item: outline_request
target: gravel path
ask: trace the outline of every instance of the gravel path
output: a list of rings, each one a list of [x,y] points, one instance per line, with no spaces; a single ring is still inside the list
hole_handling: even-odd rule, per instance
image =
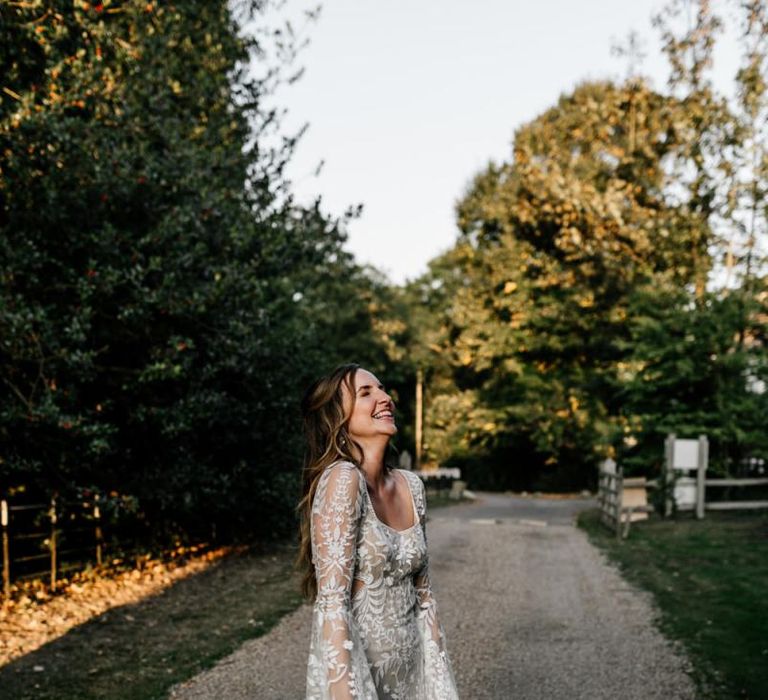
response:
[[[650,596],[630,586],[572,523],[574,512],[594,504],[587,500],[556,501],[484,494],[475,503],[436,510],[428,525],[432,577],[462,700],[514,700],[635,699],[694,700],[695,694],[685,657],[656,630]],[[290,700],[303,698],[311,610],[305,605],[284,619],[266,636],[250,641],[208,671],[175,688],[168,697],[177,700]]]

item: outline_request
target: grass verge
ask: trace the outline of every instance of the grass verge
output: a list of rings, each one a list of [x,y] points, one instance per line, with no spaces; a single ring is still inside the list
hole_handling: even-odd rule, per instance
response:
[[[606,552],[630,581],[652,593],[661,613],[661,628],[668,636],[683,642],[694,665],[700,696],[720,700],[732,698],[762,699],[768,696],[768,513],[710,513],[702,522],[683,517],[671,520],[654,519],[633,525],[628,540],[620,541],[600,523],[598,510],[591,510],[580,514],[578,522],[593,543]]]
[[[115,607],[75,628],[63,636],[0,668],[0,695],[18,700],[92,700],[107,698],[111,700],[150,700],[164,698],[172,685],[190,678],[238,648],[243,642],[266,632],[284,615],[301,603],[291,565],[296,550],[290,546],[275,546],[266,551],[252,551],[222,559],[200,573],[185,578],[161,593],[134,604]]]

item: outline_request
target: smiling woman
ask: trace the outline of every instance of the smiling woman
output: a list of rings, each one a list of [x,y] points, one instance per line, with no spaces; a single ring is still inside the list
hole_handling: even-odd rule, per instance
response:
[[[393,402],[382,383],[369,371],[354,364],[341,366],[309,387],[302,404],[307,445],[303,478],[303,496],[298,507],[301,517],[301,548],[298,562],[304,571],[303,593],[315,602],[307,676],[306,699],[456,700],[457,691],[429,578],[425,527],[426,503],[423,483],[415,474],[391,467],[387,458],[391,438],[397,433]]]

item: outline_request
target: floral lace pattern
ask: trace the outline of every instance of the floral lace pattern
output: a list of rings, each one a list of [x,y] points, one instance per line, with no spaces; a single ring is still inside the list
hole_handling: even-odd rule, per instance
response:
[[[429,579],[425,528],[426,504],[422,481],[410,472],[398,470],[407,481],[418,522],[406,530],[398,531],[381,522],[374,512],[363,476],[356,466],[348,462],[338,462],[329,466],[320,479],[313,503],[311,526],[313,559],[319,591],[314,607],[307,677],[307,700],[459,700]]]

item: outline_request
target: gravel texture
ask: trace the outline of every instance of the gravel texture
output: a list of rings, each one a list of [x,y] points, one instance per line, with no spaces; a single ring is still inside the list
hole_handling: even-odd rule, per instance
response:
[[[690,666],[680,649],[666,640],[654,626],[655,612],[649,596],[628,584],[572,523],[574,512],[594,504],[589,500],[561,501],[482,494],[476,503],[436,510],[427,525],[433,583],[462,700],[562,699],[693,700],[696,692],[688,673]],[[169,697],[175,700],[291,700],[303,698],[311,612],[306,605],[284,618],[268,635],[248,642],[208,671],[174,688]]]

